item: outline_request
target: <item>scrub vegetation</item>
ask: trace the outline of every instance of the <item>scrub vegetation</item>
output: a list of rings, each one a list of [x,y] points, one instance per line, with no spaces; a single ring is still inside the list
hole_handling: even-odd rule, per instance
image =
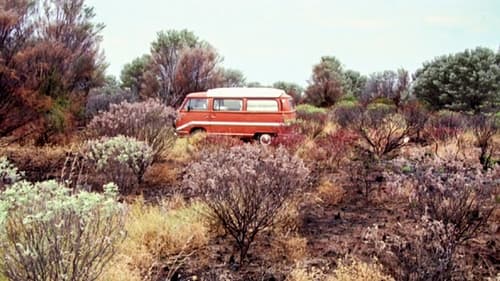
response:
[[[106,65],[100,46],[103,24],[94,23],[95,11],[82,0],[0,1],[0,204],[0,280],[152,280],[315,280],[499,280],[500,164],[500,52],[481,47],[428,59],[414,74],[403,69],[385,70],[365,76],[344,66],[335,56],[322,56],[312,70],[306,88],[292,82],[278,81],[271,86],[287,91],[297,104],[297,119],[287,124],[287,132],[273,138],[269,146],[232,137],[200,134],[182,138],[175,136],[176,109],[188,93],[217,87],[266,86],[246,80],[242,71],[222,67],[222,56],[214,46],[187,30],[159,30],[149,52],[125,65],[119,80],[105,75]]]

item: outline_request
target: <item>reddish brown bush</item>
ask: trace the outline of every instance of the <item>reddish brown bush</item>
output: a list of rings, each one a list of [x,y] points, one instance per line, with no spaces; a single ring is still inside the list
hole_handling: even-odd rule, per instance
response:
[[[328,120],[328,116],[326,111],[320,110],[316,110],[312,107],[313,111],[308,108],[304,110],[300,110],[300,107],[297,111],[297,119],[291,124],[295,127],[293,129],[297,132],[306,136],[313,139],[320,135],[323,131],[326,124]]]
[[[447,111],[442,111],[437,113],[430,117],[425,127],[424,133],[424,137],[428,139],[433,142],[444,141],[456,138],[457,136],[465,130],[466,125],[466,121],[464,117],[459,113]]]
[[[347,129],[339,129],[315,140],[315,144],[318,149],[312,152],[314,159],[317,163],[317,168],[322,171],[332,171],[337,169],[345,158],[352,150],[359,137],[355,132]]]
[[[272,141],[271,145],[276,146],[274,147],[282,146],[287,149],[290,153],[294,154],[300,147],[302,145],[303,145],[306,137],[302,134],[298,132],[299,130],[298,126],[296,125],[292,125],[282,134],[280,134],[276,137],[272,139]]]
[[[500,131],[500,117],[490,116],[489,117],[481,114],[471,117],[471,126],[473,130],[476,141],[476,145],[481,149],[480,157],[479,158],[480,162],[483,166],[483,169],[486,170],[494,167],[494,162],[492,158],[495,148],[496,148],[493,143],[493,139],[494,135]]]
[[[238,137],[231,136],[215,135],[206,135],[197,142],[196,143],[197,148],[201,150],[211,150],[224,149],[228,149],[232,147],[238,146],[243,144],[243,141]]]
[[[369,106],[363,114],[353,121],[351,127],[358,132],[365,148],[376,157],[379,158],[397,152],[399,148],[403,146],[408,142],[412,132],[414,131],[405,119],[403,115],[397,113],[393,107],[382,104],[374,104]]]
[[[104,69],[99,50],[100,32],[104,26],[92,22],[95,15],[91,8],[86,7],[83,0],[59,1],[49,0],[42,4],[32,1],[3,1],[0,13],[0,32],[4,35],[0,40],[1,49],[0,56],[0,136],[12,136],[16,138],[30,138],[41,144],[49,140],[52,136],[70,129],[75,125],[89,89],[102,83]]]
[[[209,216],[219,222],[228,234],[232,236],[239,251],[239,262],[243,263],[249,249],[257,234],[267,227],[274,224],[276,216],[287,201],[300,191],[305,183],[308,172],[301,160],[288,154],[286,150],[282,148],[274,149],[270,147],[260,146],[244,145],[213,152],[202,153],[200,160],[190,165],[184,179],[184,186],[192,189],[200,195],[209,207],[210,211]]]

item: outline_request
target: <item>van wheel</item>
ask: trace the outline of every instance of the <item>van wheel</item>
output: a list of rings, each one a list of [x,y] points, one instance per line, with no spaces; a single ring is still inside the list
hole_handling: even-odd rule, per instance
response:
[[[195,128],[197,129],[193,129],[190,133],[191,136],[202,134],[207,132],[204,129],[200,128]]]
[[[259,143],[263,145],[267,145],[271,144],[272,140],[272,136],[270,134],[264,133],[266,134],[262,134],[258,136]]]

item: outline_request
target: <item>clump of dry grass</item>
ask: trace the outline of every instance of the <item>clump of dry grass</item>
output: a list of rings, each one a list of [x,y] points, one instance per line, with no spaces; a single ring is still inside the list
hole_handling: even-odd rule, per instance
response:
[[[325,281],[363,281],[367,280],[376,281],[394,281],[394,278],[387,274],[383,273],[383,269],[381,265],[376,262],[370,263],[363,262],[353,258],[348,258],[340,261],[339,260],[338,267],[334,270],[333,274],[327,277]]]
[[[197,144],[205,138],[205,134],[194,134],[196,135],[181,138],[177,138],[174,143],[168,154],[168,159],[170,159],[180,163],[187,163],[198,153],[197,148]]]
[[[297,262],[306,259],[309,255],[307,243],[307,239],[296,234],[291,234],[289,235],[285,235],[275,236],[273,240],[272,249],[270,253],[273,257],[273,260],[282,260],[284,256],[285,259],[289,261]]]
[[[344,197],[346,192],[342,186],[341,186],[337,183],[333,181],[325,179],[322,179],[319,186],[317,190],[318,196],[321,200],[323,202],[327,204],[336,205],[340,203],[343,199]]]
[[[194,252],[208,243],[209,237],[209,230],[204,221],[203,210],[205,206],[198,202],[187,204],[181,199],[177,199],[157,205],[147,205],[141,200],[134,202],[130,207],[125,227],[128,235],[109,269],[100,280],[112,281],[117,280],[146,280],[154,276],[157,267],[164,265],[172,270],[184,262]]]
[[[311,268],[309,269],[298,266],[292,270],[288,276],[286,280],[289,281],[311,281],[324,280],[325,276],[325,274],[320,269],[316,268]]]
[[[324,273],[329,270],[326,268],[320,268],[314,267],[308,268],[297,264],[295,268],[291,271],[286,280],[289,281],[316,281],[320,280],[329,281],[364,281],[368,280],[373,281],[394,281],[394,278],[384,273],[382,266],[375,261],[372,263],[363,262],[354,258],[346,258],[342,260],[339,260],[337,268],[331,273]]]

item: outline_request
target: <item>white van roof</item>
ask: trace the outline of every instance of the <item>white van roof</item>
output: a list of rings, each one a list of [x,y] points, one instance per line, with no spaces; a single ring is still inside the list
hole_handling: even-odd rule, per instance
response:
[[[239,88],[235,87],[233,88],[221,88],[211,89],[207,91],[207,97],[237,97],[241,98],[246,97],[254,97],[271,98],[275,98],[280,97],[287,94],[283,90],[279,89],[271,88]]]

